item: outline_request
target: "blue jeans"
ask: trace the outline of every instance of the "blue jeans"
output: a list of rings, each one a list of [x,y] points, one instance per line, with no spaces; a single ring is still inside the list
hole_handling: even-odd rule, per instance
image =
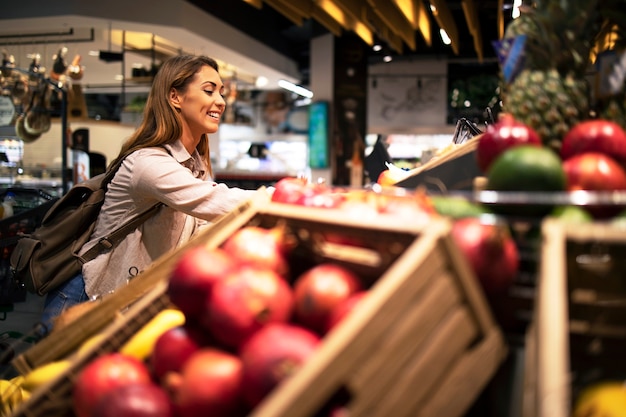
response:
[[[47,294],[41,319],[46,334],[52,330],[54,319],[62,313],[66,309],[72,306],[90,300],[85,291],[85,286],[82,273],[80,273],[73,278],[69,280],[57,288],[51,291]]]

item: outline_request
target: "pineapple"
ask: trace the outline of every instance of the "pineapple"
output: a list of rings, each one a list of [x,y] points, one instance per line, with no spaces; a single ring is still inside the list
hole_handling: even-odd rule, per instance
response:
[[[517,119],[534,128],[541,137],[544,143],[558,151],[564,134],[576,123],[589,117],[589,87],[584,75],[590,63],[589,58],[595,35],[599,28],[598,0],[572,0],[568,2],[557,0],[538,0],[534,7],[527,7],[524,11],[522,17],[511,22],[507,28],[506,36],[526,34],[525,58],[521,72],[502,89],[502,103],[504,111],[510,113]]]

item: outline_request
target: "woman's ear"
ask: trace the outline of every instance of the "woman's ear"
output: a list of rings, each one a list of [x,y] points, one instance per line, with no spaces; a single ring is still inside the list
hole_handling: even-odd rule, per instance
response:
[[[171,103],[175,108],[180,109],[181,106],[179,97],[178,92],[175,88],[170,89],[170,93],[169,98]]]

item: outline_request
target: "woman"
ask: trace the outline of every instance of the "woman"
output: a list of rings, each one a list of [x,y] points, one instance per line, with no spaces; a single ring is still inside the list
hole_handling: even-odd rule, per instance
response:
[[[122,241],[117,247],[84,264],[81,274],[47,295],[44,307],[43,322],[49,330],[54,318],[70,306],[110,293],[143,270],[159,257],[174,248],[183,244],[202,226],[235,208],[251,196],[254,191],[231,188],[212,181],[208,134],[216,132],[225,108],[224,85],[218,72],[218,65],[213,59],[202,56],[179,55],[165,61],[156,75],[144,109],[143,120],[137,130],[123,145],[117,158],[125,158],[109,186],[93,235],[80,252],[85,252],[101,238],[135,215],[159,203],[163,203],[156,213]]]

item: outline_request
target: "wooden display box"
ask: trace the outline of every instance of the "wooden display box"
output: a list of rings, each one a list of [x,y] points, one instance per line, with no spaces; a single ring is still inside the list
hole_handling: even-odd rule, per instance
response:
[[[372,290],[357,313],[349,316],[326,336],[317,353],[292,377],[273,391],[251,414],[256,417],[298,417],[322,415],[330,403],[339,399],[351,416],[462,416],[472,405],[499,367],[507,352],[501,331],[495,322],[476,279],[450,237],[451,223],[443,219],[434,219],[426,224],[413,225],[391,219],[364,224],[345,213],[259,201],[254,201],[236,214],[220,221],[192,240],[188,245],[146,271],[136,279],[151,283],[152,288],[131,305],[118,320],[103,330],[103,340],[77,358],[69,371],[35,393],[14,416],[39,416],[71,414],[69,395],[73,380],[85,364],[98,355],[118,349],[130,336],[168,303],[166,294],[167,278],[175,262],[184,250],[197,245],[217,247],[242,226],[284,227],[298,238],[297,254],[290,259],[290,267],[301,270],[324,261],[337,262],[355,271]],[[363,242],[363,247],[345,246],[337,243],[337,236]]]
[[[476,161],[475,151],[480,137],[476,136],[464,143],[456,146],[451,150],[430,160],[423,165],[408,172],[405,178],[397,183],[396,186],[413,189],[420,187],[435,193],[446,193],[452,191],[472,191],[474,187],[474,179],[483,175]]]
[[[622,359],[626,346],[626,284],[624,277],[626,269],[626,229],[606,223],[578,224],[574,227],[554,219],[547,219],[542,226],[543,242],[536,302],[533,320],[527,333],[524,385],[523,416],[528,417],[567,417],[571,415],[573,402],[584,387],[598,381],[608,379],[625,379],[626,369]]]

